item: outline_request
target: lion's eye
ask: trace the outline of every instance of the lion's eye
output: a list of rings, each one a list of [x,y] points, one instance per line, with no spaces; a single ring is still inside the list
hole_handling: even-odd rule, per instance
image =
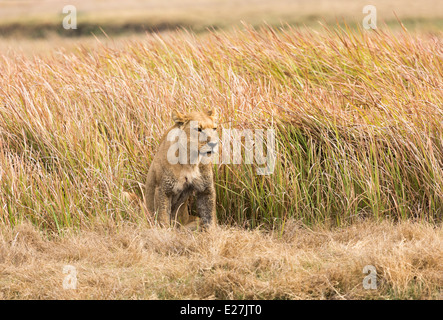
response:
[[[202,130],[199,126],[197,129],[198,132],[201,132]]]

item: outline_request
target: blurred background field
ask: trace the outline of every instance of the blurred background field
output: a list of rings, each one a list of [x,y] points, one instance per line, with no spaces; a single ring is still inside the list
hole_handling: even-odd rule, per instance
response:
[[[344,19],[351,23],[361,21],[363,15],[362,8],[369,4],[377,8],[379,21],[391,25],[397,24],[397,17],[402,20],[404,24],[412,29],[436,29],[442,27],[443,11],[443,3],[438,0],[425,0],[421,1],[403,0],[384,1],[380,0],[367,1],[363,0],[275,0],[271,1],[257,0],[171,0],[167,1],[155,0],[104,1],[96,0],[80,0],[66,1],[43,0],[39,1],[0,1],[0,12],[1,26],[5,32],[7,26],[17,26],[9,32],[20,34],[20,27],[37,26],[41,31],[34,30],[33,36],[45,36],[45,28],[60,34],[61,30],[57,30],[60,25],[60,19],[63,15],[62,8],[66,5],[73,5],[77,8],[79,27],[75,35],[89,35],[89,30],[81,25],[86,25],[91,28],[100,26],[109,34],[116,34],[134,31],[174,29],[179,26],[188,27],[198,31],[203,31],[207,28],[224,28],[234,25],[238,25],[240,20],[255,26],[261,24],[265,21],[271,25],[277,25],[282,22],[300,26],[304,25],[313,26],[320,20],[329,23]],[[23,32],[24,37],[30,35]]]
[[[205,33],[209,29],[219,29],[228,30],[233,27],[238,27],[243,22],[252,26],[268,25],[277,27],[286,24],[302,28],[306,27],[320,29],[322,25],[336,25],[345,21],[351,28],[360,25],[364,15],[361,11],[365,5],[371,4],[377,8],[378,27],[388,26],[392,29],[400,29],[398,18],[409,31],[435,32],[443,29],[443,2],[439,0],[393,0],[389,1],[375,0],[369,2],[365,0],[275,0],[271,1],[255,0],[172,0],[168,1],[154,0],[107,1],[91,0],[58,1],[52,0],[26,1],[2,1],[0,3],[0,49],[3,53],[20,49],[26,54],[33,52],[44,53],[54,48],[63,47],[68,50],[78,45],[95,46],[96,42],[91,34],[106,40],[104,33],[111,37],[114,43],[120,39],[139,38],[146,32],[156,31],[165,33],[184,28],[199,33]],[[77,10],[77,20],[78,28],[74,30],[66,30],[62,28],[63,15],[62,10],[65,5],[74,5]]]

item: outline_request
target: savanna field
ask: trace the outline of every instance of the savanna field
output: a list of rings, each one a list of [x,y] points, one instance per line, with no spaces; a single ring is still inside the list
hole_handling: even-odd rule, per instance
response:
[[[73,51],[59,50],[48,55],[2,54],[0,60],[0,299],[407,299],[443,299],[443,45],[442,34],[379,30],[371,32],[345,28],[301,29],[288,26],[255,28],[245,25],[230,31],[213,31],[199,35],[184,31],[154,34],[116,46],[109,42],[92,47],[80,46]],[[276,134],[276,161],[272,175],[256,175],[256,164],[214,164],[218,227],[209,233],[157,228],[150,214],[121,197],[125,189],[142,197],[146,175],[163,132],[172,125],[171,111],[203,110],[214,106],[219,114],[219,129],[274,129]],[[63,289],[64,265],[75,266],[79,283],[74,291]],[[377,290],[363,288],[364,266],[371,265],[377,269]]]

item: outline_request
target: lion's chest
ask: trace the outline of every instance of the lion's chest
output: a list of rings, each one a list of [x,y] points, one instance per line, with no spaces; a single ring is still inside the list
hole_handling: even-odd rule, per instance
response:
[[[180,193],[186,189],[191,188],[198,189],[199,185],[201,185],[201,180],[202,182],[200,171],[198,167],[191,169],[182,171],[178,177],[172,191],[176,194]]]

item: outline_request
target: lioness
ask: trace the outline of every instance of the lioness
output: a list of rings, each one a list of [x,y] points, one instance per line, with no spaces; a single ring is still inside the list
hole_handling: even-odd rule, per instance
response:
[[[175,221],[189,228],[196,228],[196,219],[189,215],[188,208],[189,197],[194,194],[198,217],[202,228],[206,228],[216,223],[215,209],[216,199],[213,177],[212,164],[210,159],[218,143],[216,117],[214,110],[204,112],[192,112],[186,115],[176,111],[172,115],[175,125],[168,130],[162,138],[157,152],[148,171],[145,195],[145,203],[148,211],[155,214],[160,225],[168,227]],[[170,139],[177,134],[182,134],[179,139]]]

